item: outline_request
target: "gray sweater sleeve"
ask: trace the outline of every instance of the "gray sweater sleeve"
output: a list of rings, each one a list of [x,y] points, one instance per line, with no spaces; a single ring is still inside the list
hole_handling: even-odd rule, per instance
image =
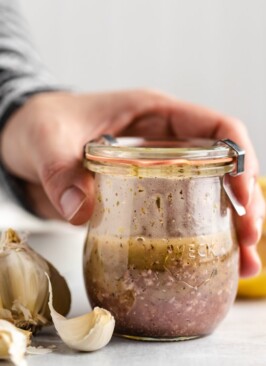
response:
[[[0,0],[0,128],[3,126],[13,109],[24,103],[28,96],[41,91],[55,89],[56,85],[51,76],[42,64],[29,38],[29,33],[22,17],[19,11],[19,3],[15,0]]]
[[[15,110],[24,104],[29,97],[37,93],[45,91],[51,91],[60,89],[42,64],[33,46],[29,37],[29,33],[19,10],[19,3],[15,0],[0,0],[0,133],[8,119]],[[21,205],[28,206],[24,200],[23,182],[16,178],[11,176],[5,169],[0,160],[0,187],[19,201]]]

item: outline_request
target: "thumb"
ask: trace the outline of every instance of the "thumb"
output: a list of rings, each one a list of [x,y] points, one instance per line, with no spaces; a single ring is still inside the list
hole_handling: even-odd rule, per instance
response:
[[[92,213],[94,197],[94,183],[92,175],[82,167],[81,161],[58,161],[55,163],[50,163],[42,168],[40,175],[40,179],[44,189],[49,199],[61,216],[72,224],[79,225],[83,224],[88,221]]]

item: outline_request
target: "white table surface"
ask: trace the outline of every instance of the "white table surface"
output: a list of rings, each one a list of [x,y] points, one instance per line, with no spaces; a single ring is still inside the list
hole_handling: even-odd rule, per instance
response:
[[[32,355],[27,357],[28,365],[43,365],[47,366],[52,365],[96,365],[107,366],[128,365],[132,366],[149,365],[155,366],[160,365],[195,366],[193,365],[205,366],[209,365],[220,366],[228,365],[233,366],[243,366],[248,365],[253,366],[266,365],[266,301],[242,302],[236,302],[225,320],[215,332],[210,336],[195,340],[179,342],[156,343],[148,342],[140,342],[127,340],[116,337],[112,339],[108,346],[101,350],[93,353],[76,353],[70,350],[60,341],[52,328],[43,332],[36,339],[34,344],[39,345],[48,346],[54,343],[57,348],[50,354],[39,356]]]
[[[39,335],[35,337],[34,345],[47,347],[55,344],[56,348],[52,353],[44,355],[27,355],[28,366],[43,366],[66,365],[115,366],[121,365],[138,366],[144,365],[151,366],[163,365],[190,366],[207,366],[211,365],[216,366],[255,366],[266,365],[266,300],[262,301],[237,301],[224,321],[214,333],[210,336],[194,340],[179,342],[146,342],[134,341],[113,337],[110,343],[104,349],[91,353],[76,353],[67,348],[60,340],[52,327],[42,331]],[[1,366],[5,366],[4,362]]]

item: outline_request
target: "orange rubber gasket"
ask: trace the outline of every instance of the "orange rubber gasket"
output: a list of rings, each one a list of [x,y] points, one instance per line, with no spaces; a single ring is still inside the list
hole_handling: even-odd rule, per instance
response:
[[[153,166],[159,166],[182,165],[203,165],[216,164],[229,163],[235,159],[231,157],[223,158],[198,160],[176,159],[162,159],[164,160],[156,159],[132,159],[124,158],[102,157],[92,155],[87,152],[85,154],[85,158],[92,161],[105,163],[109,163],[138,166],[140,167]]]

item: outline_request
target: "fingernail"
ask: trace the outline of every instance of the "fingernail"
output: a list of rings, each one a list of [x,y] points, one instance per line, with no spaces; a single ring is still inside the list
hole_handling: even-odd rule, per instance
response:
[[[262,233],[262,229],[264,220],[263,218],[258,218],[260,219],[257,219],[256,223],[257,237],[258,239],[257,240],[259,241],[261,237]]]
[[[251,246],[250,248],[251,250],[253,262],[255,265],[253,267],[253,271],[251,275],[254,276],[258,275],[261,270],[262,266],[261,259],[259,253],[257,251],[257,247],[255,246]]]
[[[69,188],[62,194],[60,201],[60,203],[63,215],[67,220],[71,220],[75,215],[81,207],[85,201],[87,197],[85,195],[81,190],[74,186]]]
[[[248,191],[249,195],[248,200],[248,205],[252,199],[256,183],[256,180],[254,176],[252,178],[251,176],[248,186]]]

